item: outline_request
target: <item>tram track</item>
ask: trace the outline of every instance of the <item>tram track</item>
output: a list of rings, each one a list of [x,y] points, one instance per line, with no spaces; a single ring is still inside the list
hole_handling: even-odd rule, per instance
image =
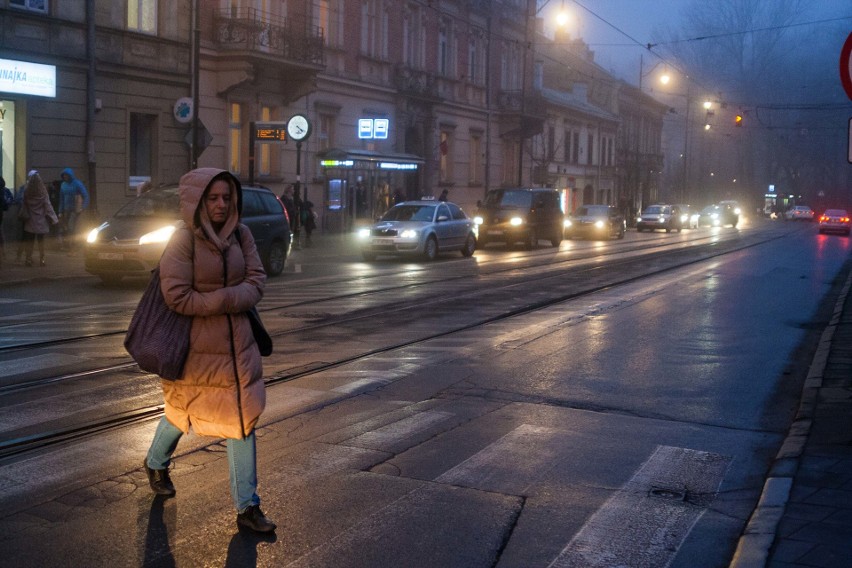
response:
[[[263,306],[258,309],[260,313],[290,309],[375,295],[392,293],[430,285],[436,281],[446,282],[463,280],[474,277],[491,276],[523,270],[527,272],[542,268],[556,270],[567,265],[595,259],[604,259],[618,255],[642,253],[654,251],[662,252],[697,246],[696,241],[714,241],[707,244],[714,245],[723,242],[711,235],[703,235],[697,239],[692,239],[686,243],[680,242],[661,242],[643,243],[622,249],[600,251],[596,250],[584,251],[566,258],[555,258],[549,257],[543,262],[535,262],[535,256],[545,256],[541,254],[533,255],[534,262],[520,266],[515,265],[505,266],[506,260],[499,261],[501,267],[494,270],[480,270],[447,277],[443,275],[424,280],[395,285],[382,284],[377,288],[333,295],[328,297],[298,301],[274,306]],[[126,326],[121,329],[54,339],[0,345],[0,355],[17,351],[61,346],[84,341],[118,336],[126,333]],[[387,272],[351,278],[335,278],[322,281],[324,286],[370,281],[389,281],[395,276],[413,274],[410,269]],[[39,323],[41,319],[31,316],[12,316],[0,319],[0,330]],[[127,314],[128,323],[133,309],[125,308],[100,314],[102,316],[118,313]],[[425,266],[421,271],[425,275],[427,271]],[[71,320],[73,315],[64,317]],[[476,268],[481,269],[481,263]]]
[[[469,302],[470,295],[475,293],[479,303],[492,307],[501,304],[506,297],[513,296],[513,290],[532,281],[550,280],[553,286],[551,295],[516,305],[510,305],[497,311],[479,310],[475,318],[463,319],[451,325],[414,336],[401,336],[399,340],[359,351],[345,354],[332,361],[319,362],[271,373],[265,380],[269,386],[287,383],[298,378],[332,369],[381,354],[443,338],[547,308],[692,265],[720,256],[762,244],[780,237],[770,235],[754,239],[740,239],[708,243],[683,249],[677,255],[668,250],[657,250],[654,254],[594,263],[575,270],[568,276],[561,266],[545,263],[540,266],[523,267],[524,276],[510,278],[503,284],[488,291],[488,298],[479,287],[457,295],[449,302],[438,292],[397,305],[390,311],[387,306],[359,311],[341,318],[332,318],[316,324],[273,333],[273,338],[284,339],[295,334],[303,336],[326,328],[349,325],[360,325],[365,329],[385,325],[389,316],[406,322],[404,315],[406,310],[421,309],[423,302],[442,303],[447,313]],[[162,406],[148,406],[111,414],[103,419],[30,433],[0,441],[0,462],[18,457],[63,443],[71,443],[95,434],[162,416]],[[386,294],[390,291],[435,284],[435,278],[428,281],[394,286],[267,308],[266,312],[309,306],[324,302],[344,300],[365,295]],[[443,282],[483,277],[478,274],[439,279]],[[485,275],[492,278],[513,271],[518,272],[518,266]],[[62,381],[61,376],[41,380],[42,387]],[[131,367],[134,363],[124,363],[113,367]],[[0,389],[0,395],[16,391]],[[582,259],[574,258],[570,261],[575,264]],[[107,372],[106,368],[89,372]]]

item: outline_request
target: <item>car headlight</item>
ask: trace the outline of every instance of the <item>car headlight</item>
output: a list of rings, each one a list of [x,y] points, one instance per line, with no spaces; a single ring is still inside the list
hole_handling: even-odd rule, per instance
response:
[[[523,224],[524,220],[520,217],[512,217],[509,222],[511,226],[519,226]]]
[[[417,230],[411,229],[407,229],[400,232],[400,237],[402,238],[409,239],[413,239],[417,238],[418,234]]]
[[[476,225],[482,225],[484,222],[484,220],[482,216],[475,216],[473,220]]]
[[[109,224],[104,223],[99,226],[93,229],[87,234],[86,241],[88,243],[96,243],[99,233]]]
[[[569,228],[572,226],[572,222],[570,220],[566,219],[563,222],[563,227],[565,228]]]
[[[639,215],[636,219],[636,221],[637,223],[642,221],[642,217],[640,216]]]
[[[371,232],[369,228],[359,228],[357,232],[357,237],[360,239],[365,239],[369,237]]]
[[[175,231],[176,227],[172,225],[168,225],[139,237],[139,244],[142,245],[168,242],[172,235]]]
[[[595,228],[600,229],[604,228],[605,223],[601,220],[597,220],[594,224]]]
[[[719,218],[719,214],[717,213],[713,213],[710,215],[711,219],[716,220]]]

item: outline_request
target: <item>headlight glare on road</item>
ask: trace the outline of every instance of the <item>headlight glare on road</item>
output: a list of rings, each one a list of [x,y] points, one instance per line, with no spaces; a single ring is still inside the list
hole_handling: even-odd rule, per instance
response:
[[[521,226],[524,222],[524,220],[520,217],[512,217],[509,222],[511,226]]]
[[[176,227],[172,225],[168,225],[146,234],[139,238],[139,244],[142,245],[168,242],[172,235],[175,231]]]

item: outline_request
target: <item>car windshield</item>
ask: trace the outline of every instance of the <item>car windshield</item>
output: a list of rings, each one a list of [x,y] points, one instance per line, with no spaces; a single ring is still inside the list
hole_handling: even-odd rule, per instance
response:
[[[485,200],[485,205],[492,206],[499,206],[505,208],[529,208],[531,204],[532,194],[530,191],[518,190],[496,190],[488,193]]]
[[[718,207],[715,205],[711,205],[706,207],[700,212],[703,214],[711,214],[717,211]]]
[[[381,221],[422,221],[431,222],[434,216],[434,212],[436,208],[434,205],[425,205],[404,204],[395,206],[386,212]]]
[[[576,210],[575,215],[578,216],[608,216],[608,206],[581,206]]]
[[[663,214],[667,213],[666,207],[659,205],[654,205],[646,208],[644,212],[646,214]]]
[[[179,215],[179,197],[177,189],[172,190],[150,191],[135,199],[120,209],[115,213],[115,217],[121,217],[125,218],[134,217],[168,217],[177,218]]]

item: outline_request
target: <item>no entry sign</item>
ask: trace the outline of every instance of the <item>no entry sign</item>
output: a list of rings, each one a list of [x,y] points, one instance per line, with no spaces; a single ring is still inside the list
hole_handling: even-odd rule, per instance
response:
[[[848,97],[852,100],[852,33],[850,33],[845,42],[841,52],[840,63],[839,68],[842,85]]]

